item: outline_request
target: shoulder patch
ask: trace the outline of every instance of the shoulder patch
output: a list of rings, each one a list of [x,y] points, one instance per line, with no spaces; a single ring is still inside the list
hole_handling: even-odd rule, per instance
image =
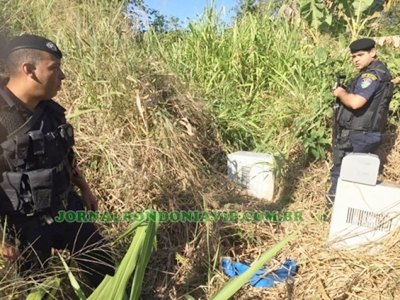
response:
[[[368,78],[374,81],[378,79],[376,75],[372,73],[365,73],[361,75],[361,78]]]
[[[368,78],[363,78],[361,81],[361,88],[365,89],[366,88],[371,85],[371,84],[373,81],[373,80],[367,77]]]
[[[365,89],[370,86],[373,81],[371,78],[364,78],[362,79],[361,80],[361,88]]]

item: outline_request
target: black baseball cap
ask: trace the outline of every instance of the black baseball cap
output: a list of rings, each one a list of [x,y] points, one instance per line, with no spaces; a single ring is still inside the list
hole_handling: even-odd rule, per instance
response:
[[[22,49],[34,49],[44,51],[49,53],[60,59],[62,58],[62,53],[54,42],[43,37],[35,35],[28,34],[24,34],[14,38],[10,40],[6,48],[6,56],[17,50]]]
[[[362,38],[352,42],[349,47],[350,48],[350,52],[353,53],[360,51],[368,51],[375,47],[375,42],[373,39],[367,38]]]

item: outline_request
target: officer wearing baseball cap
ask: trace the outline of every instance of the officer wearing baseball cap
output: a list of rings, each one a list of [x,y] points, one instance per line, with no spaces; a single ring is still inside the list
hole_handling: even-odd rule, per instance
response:
[[[367,38],[362,38],[352,42],[349,47],[351,53],[355,53],[359,51],[369,51],[374,48],[375,48],[375,42],[373,39]]]
[[[92,222],[56,222],[56,216],[62,211],[97,210],[97,202],[87,182],[74,161],[74,138],[72,126],[65,120],[65,109],[52,99],[58,92],[65,77],[61,67],[62,52],[54,42],[43,37],[30,34],[25,34],[14,38],[6,46],[5,57],[9,77],[4,86],[0,86],[0,215],[3,221],[7,216],[7,228],[13,238],[18,238],[20,243],[18,249],[9,244],[3,247],[3,255],[11,260],[15,259],[21,254],[19,269],[22,276],[33,275],[42,272],[51,254],[51,249],[68,249],[79,265],[87,274],[90,285],[94,288],[99,285],[106,274],[114,275],[114,265],[110,250]],[[74,186],[80,190],[80,195],[74,191]]]
[[[392,77],[385,64],[378,59],[374,40],[369,38],[362,38],[352,42],[349,46],[353,64],[355,68],[359,72],[350,82],[347,88],[341,87],[337,87],[332,94],[340,100],[340,106],[336,121],[339,124],[340,142],[333,146],[333,158],[334,164],[331,170],[331,187],[328,193],[328,205],[332,205],[336,192],[337,182],[339,177],[342,159],[347,154],[352,152],[365,153],[371,153],[377,150],[382,140],[382,136],[386,125],[389,106],[393,93],[393,85],[391,81]]]
[[[28,34],[24,34],[14,38],[8,43],[6,50],[6,56],[10,55],[13,52],[22,49],[34,49],[46,52],[51,54],[60,59],[62,58],[62,53],[56,45],[56,44],[49,40],[43,37],[35,35]]]

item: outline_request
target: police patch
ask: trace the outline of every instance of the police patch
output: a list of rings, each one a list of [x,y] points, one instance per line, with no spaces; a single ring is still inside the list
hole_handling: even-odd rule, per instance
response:
[[[361,75],[361,78],[368,78],[372,80],[377,80],[377,76],[375,74],[371,73],[365,73]]]
[[[360,87],[364,89],[367,88],[369,85],[370,87],[370,84],[374,81],[370,78],[363,78],[360,85],[362,86]]]

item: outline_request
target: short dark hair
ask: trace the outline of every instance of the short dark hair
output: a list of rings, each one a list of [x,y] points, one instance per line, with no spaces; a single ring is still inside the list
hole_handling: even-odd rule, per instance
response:
[[[6,59],[6,64],[7,70],[10,76],[15,74],[19,72],[19,67],[22,63],[26,62],[30,63],[34,65],[38,64],[42,59],[42,51],[34,49],[21,49],[11,52]]]

